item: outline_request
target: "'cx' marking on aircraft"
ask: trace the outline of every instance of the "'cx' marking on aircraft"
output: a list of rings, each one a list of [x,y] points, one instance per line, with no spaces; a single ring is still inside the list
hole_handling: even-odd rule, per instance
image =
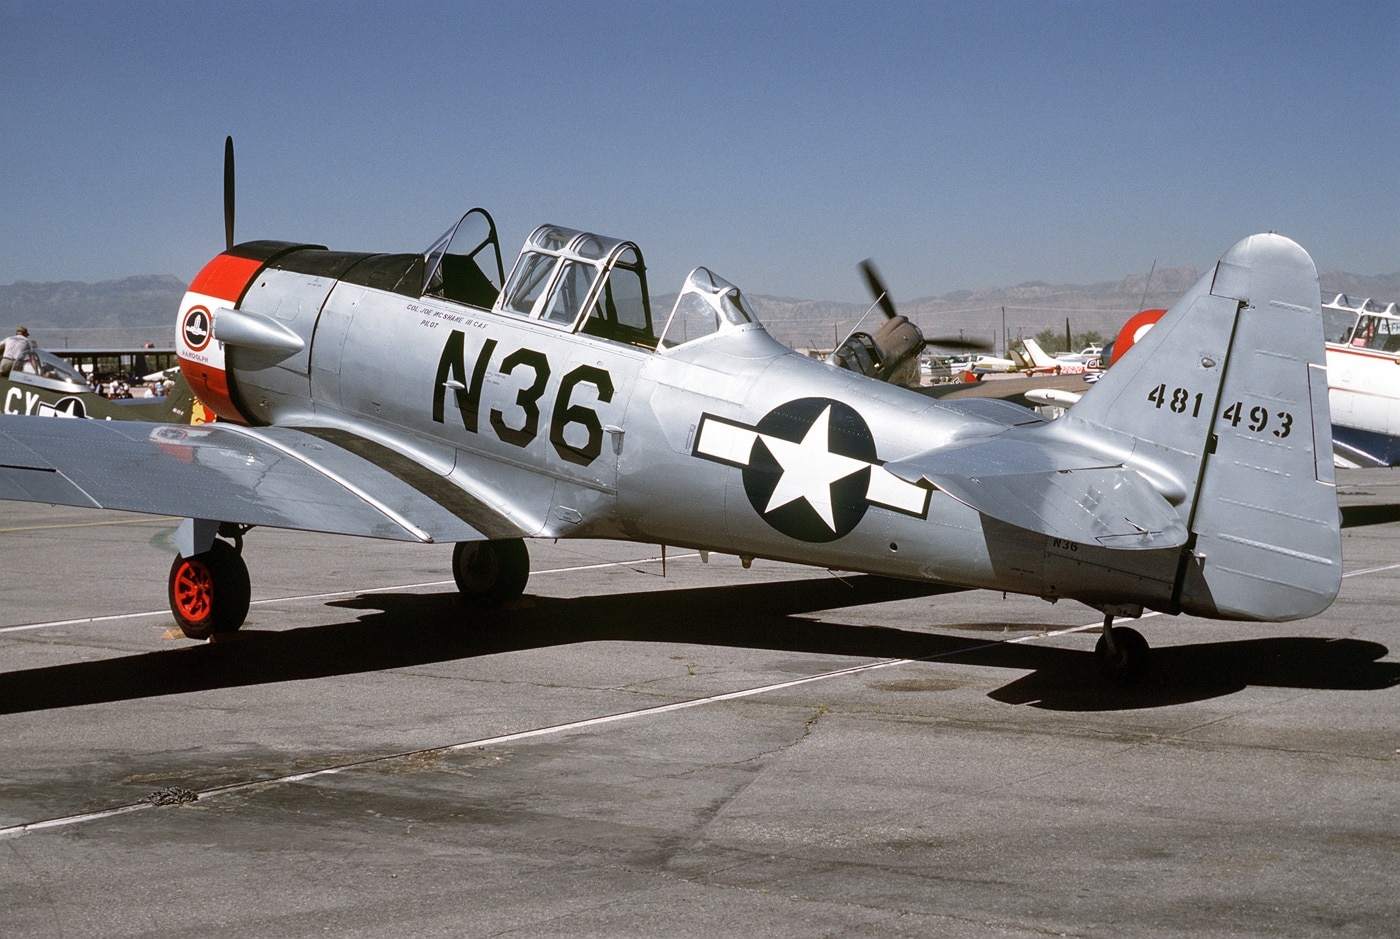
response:
[[[693,451],[695,456],[743,469],[744,489],[756,512],[775,529],[791,537],[808,542],[832,541],[853,531],[871,504],[925,518],[932,490],[900,479],[886,471],[877,455],[874,438],[861,414],[842,402],[821,398],[803,398],[778,406],[753,427],[708,414],[702,414]]]

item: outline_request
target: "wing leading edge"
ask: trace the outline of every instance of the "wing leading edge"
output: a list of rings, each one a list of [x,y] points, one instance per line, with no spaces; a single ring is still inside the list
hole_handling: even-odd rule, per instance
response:
[[[221,424],[195,426],[126,421],[59,421],[20,417],[0,417],[0,499],[60,504],[207,519],[243,524],[421,542],[466,541],[526,535],[520,527],[481,499],[407,457],[371,459],[364,448],[378,445],[348,440],[346,434],[321,434],[286,428],[250,428]]]
[[[1064,540],[1112,548],[1140,550],[1177,547],[1187,542],[1187,528],[1172,505],[1138,472],[1065,446],[1045,441],[1028,441],[1024,436],[1014,441],[999,437],[956,448],[940,448],[887,464],[884,469],[909,482],[926,481],[981,513],[1016,526]]]

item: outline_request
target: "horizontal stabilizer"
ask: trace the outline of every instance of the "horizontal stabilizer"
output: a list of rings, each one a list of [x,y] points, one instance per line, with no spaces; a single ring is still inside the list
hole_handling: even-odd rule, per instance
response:
[[[885,465],[885,470],[909,482],[925,481],[981,513],[1022,528],[1075,543],[1136,550],[1178,547],[1186,542],[1188,532],[1174,507],[1140,474],[1121,465],[1108,465],[1071,447],[1021,438],[1012,441],[1003,436],[954,449],[938,449]]]

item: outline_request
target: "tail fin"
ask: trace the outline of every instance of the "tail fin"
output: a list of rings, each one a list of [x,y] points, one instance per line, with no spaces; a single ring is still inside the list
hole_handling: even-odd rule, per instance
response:
[[[1142,474],[1176,506],[1188,530],[1172,598],[1175,610],[1223,618],[1281,620],[1312,616],[1329,606],[1340,585],[1341,557],[1319,292],[1315,265],[1303,249],[1283,236],[1262,233],[1239,242],[1056,424],[1055,433],[1102,451],[1106,448]]]
[[[1034,339],[1028,338],[1023,338],[1022,343],[1025,348],[1030,364],[1036,368],[1054,368],[1059,364],[1056,360],[1042,349]]]

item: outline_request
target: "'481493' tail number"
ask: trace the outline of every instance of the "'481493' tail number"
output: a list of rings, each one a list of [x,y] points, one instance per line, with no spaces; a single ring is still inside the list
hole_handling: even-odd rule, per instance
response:
[[[596,411],[585,404],[572,402],[579,385],[592,385],[599,403],[611,402],[614,391],[612,379],[606,369],[582,364],[566,374],[558,384],[550,417],[549,440],[561,459],[585,467],[602,453],[603,428]],[[522,348],[503,356],[497,369],[501,375],[524,376],[524,383],[515,396],[514,414],[492,408],[487,418],[496,437],[509,445],[525,448],[538,437],[541,417],[540,402],[548,387],[551,370],[548,358],[543,352]],[[478,434],[481,396],[487,370],[498,343],[493,338],[484,341],[467,380],[463,332],[453,329],[442,351],[434,383],[432,419],[443,424],[447,390],[452,388],[465,430]],[[566,429],[573,425],[583,428],[585,438],[581,446],[569,443]]]
[[[1270,429],[1273,436],[1281,439],[1289,436],[1294,419],[1292,413],[1285,411],[1275,411],[1271,423],[1269,410],[1262,405],[1248,406],[1246,402],[1236,401],[1227,405],[1222,414],[1222,419],[1229,422],[1231,427],[1239,427],[1242,420],[1249,431],[1261,434]],[[1173,413],[1199,417],[1204,396],[1201,392],[1192,393],[1187,389],[1179,387],[1170,391],[1163,382],[1149,391],[1147,399],[1158,409],[1167,408]]]

